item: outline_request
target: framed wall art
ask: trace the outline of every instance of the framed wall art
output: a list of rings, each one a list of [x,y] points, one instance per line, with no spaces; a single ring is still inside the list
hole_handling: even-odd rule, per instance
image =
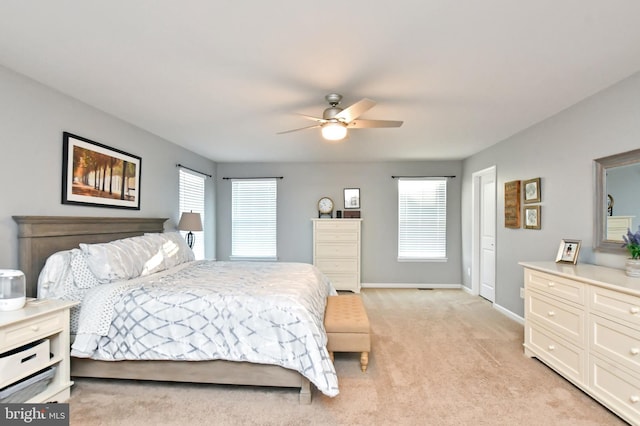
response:
[[[140,202],[141,158],[125,152],[64,131],[63,136],[62,200],[62,204],[70,204],[90,206],[140,210]]]
[[[360,188],[344,188],[344,209],[360,209]]]
[[[504,205],[504,213],[505,227],[510,228],[520,228],[521,224],[520,212],[521,186],[521,182],[517,179],[516,181],[505,182]]]
[[[524,204],[532,203],[536,203],[541,201],[541,178],[536,178],[527,180],[523,181],[524,193]]]
[[[524,206],[524,229],[541,229],[541,207],[538,205],[534,206]]]
[[[567,263],[576,264],[577,262],[581,244],[581,240],[574,240],[562,239],[557,254],[556,259],[556,263]]]

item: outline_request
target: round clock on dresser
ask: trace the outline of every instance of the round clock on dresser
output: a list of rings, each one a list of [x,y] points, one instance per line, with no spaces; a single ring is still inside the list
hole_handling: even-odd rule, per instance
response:
[[[332,218],[333,214],[334,204],[331,198],[327,197],[322,197],[318,202],[318,210],[319,218],[328,217]]]

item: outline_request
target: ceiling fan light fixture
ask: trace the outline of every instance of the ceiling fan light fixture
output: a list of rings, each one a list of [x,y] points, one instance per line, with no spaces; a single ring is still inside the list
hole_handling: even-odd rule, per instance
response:
[[[345,124],[340,122],[328,122],[322,126],[321,131],[323,138],[327,140],[333,141],[337,141],[341,140],[345,138],[347,134],[347,128]]]

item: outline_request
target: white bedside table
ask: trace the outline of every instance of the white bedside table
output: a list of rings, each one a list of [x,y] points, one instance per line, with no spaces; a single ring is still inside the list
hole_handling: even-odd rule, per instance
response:
[[[0,354],[43,339],[49,339],[49,351],[52,355],[44,364],[40,362],[31,369],[27,368],[20,372],[17,376],[15,371],[0,372],[0,389],[10,385],[44,368],[55,366],[55,374],[46,389],[25,402],[31,403],[64,402],[70,398],[70,388],[73,383],[70,379],[70,308],[75,306],[78,302],[49,299],[28,300],[24,308],[14,311],[0,312]]]

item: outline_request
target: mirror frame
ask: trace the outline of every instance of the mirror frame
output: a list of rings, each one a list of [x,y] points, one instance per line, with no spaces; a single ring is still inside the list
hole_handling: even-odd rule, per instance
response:
[[[624,253],[625,251],[620,241],[608,240],[606,237],[607,197],[606,184],[606,175],[607,169],[633,164],[640,163],[640,149],[634,150],[601,158],[594,160],[595,189],[594,208],[595,219],[594,224],[594,249],[602,251]]]

